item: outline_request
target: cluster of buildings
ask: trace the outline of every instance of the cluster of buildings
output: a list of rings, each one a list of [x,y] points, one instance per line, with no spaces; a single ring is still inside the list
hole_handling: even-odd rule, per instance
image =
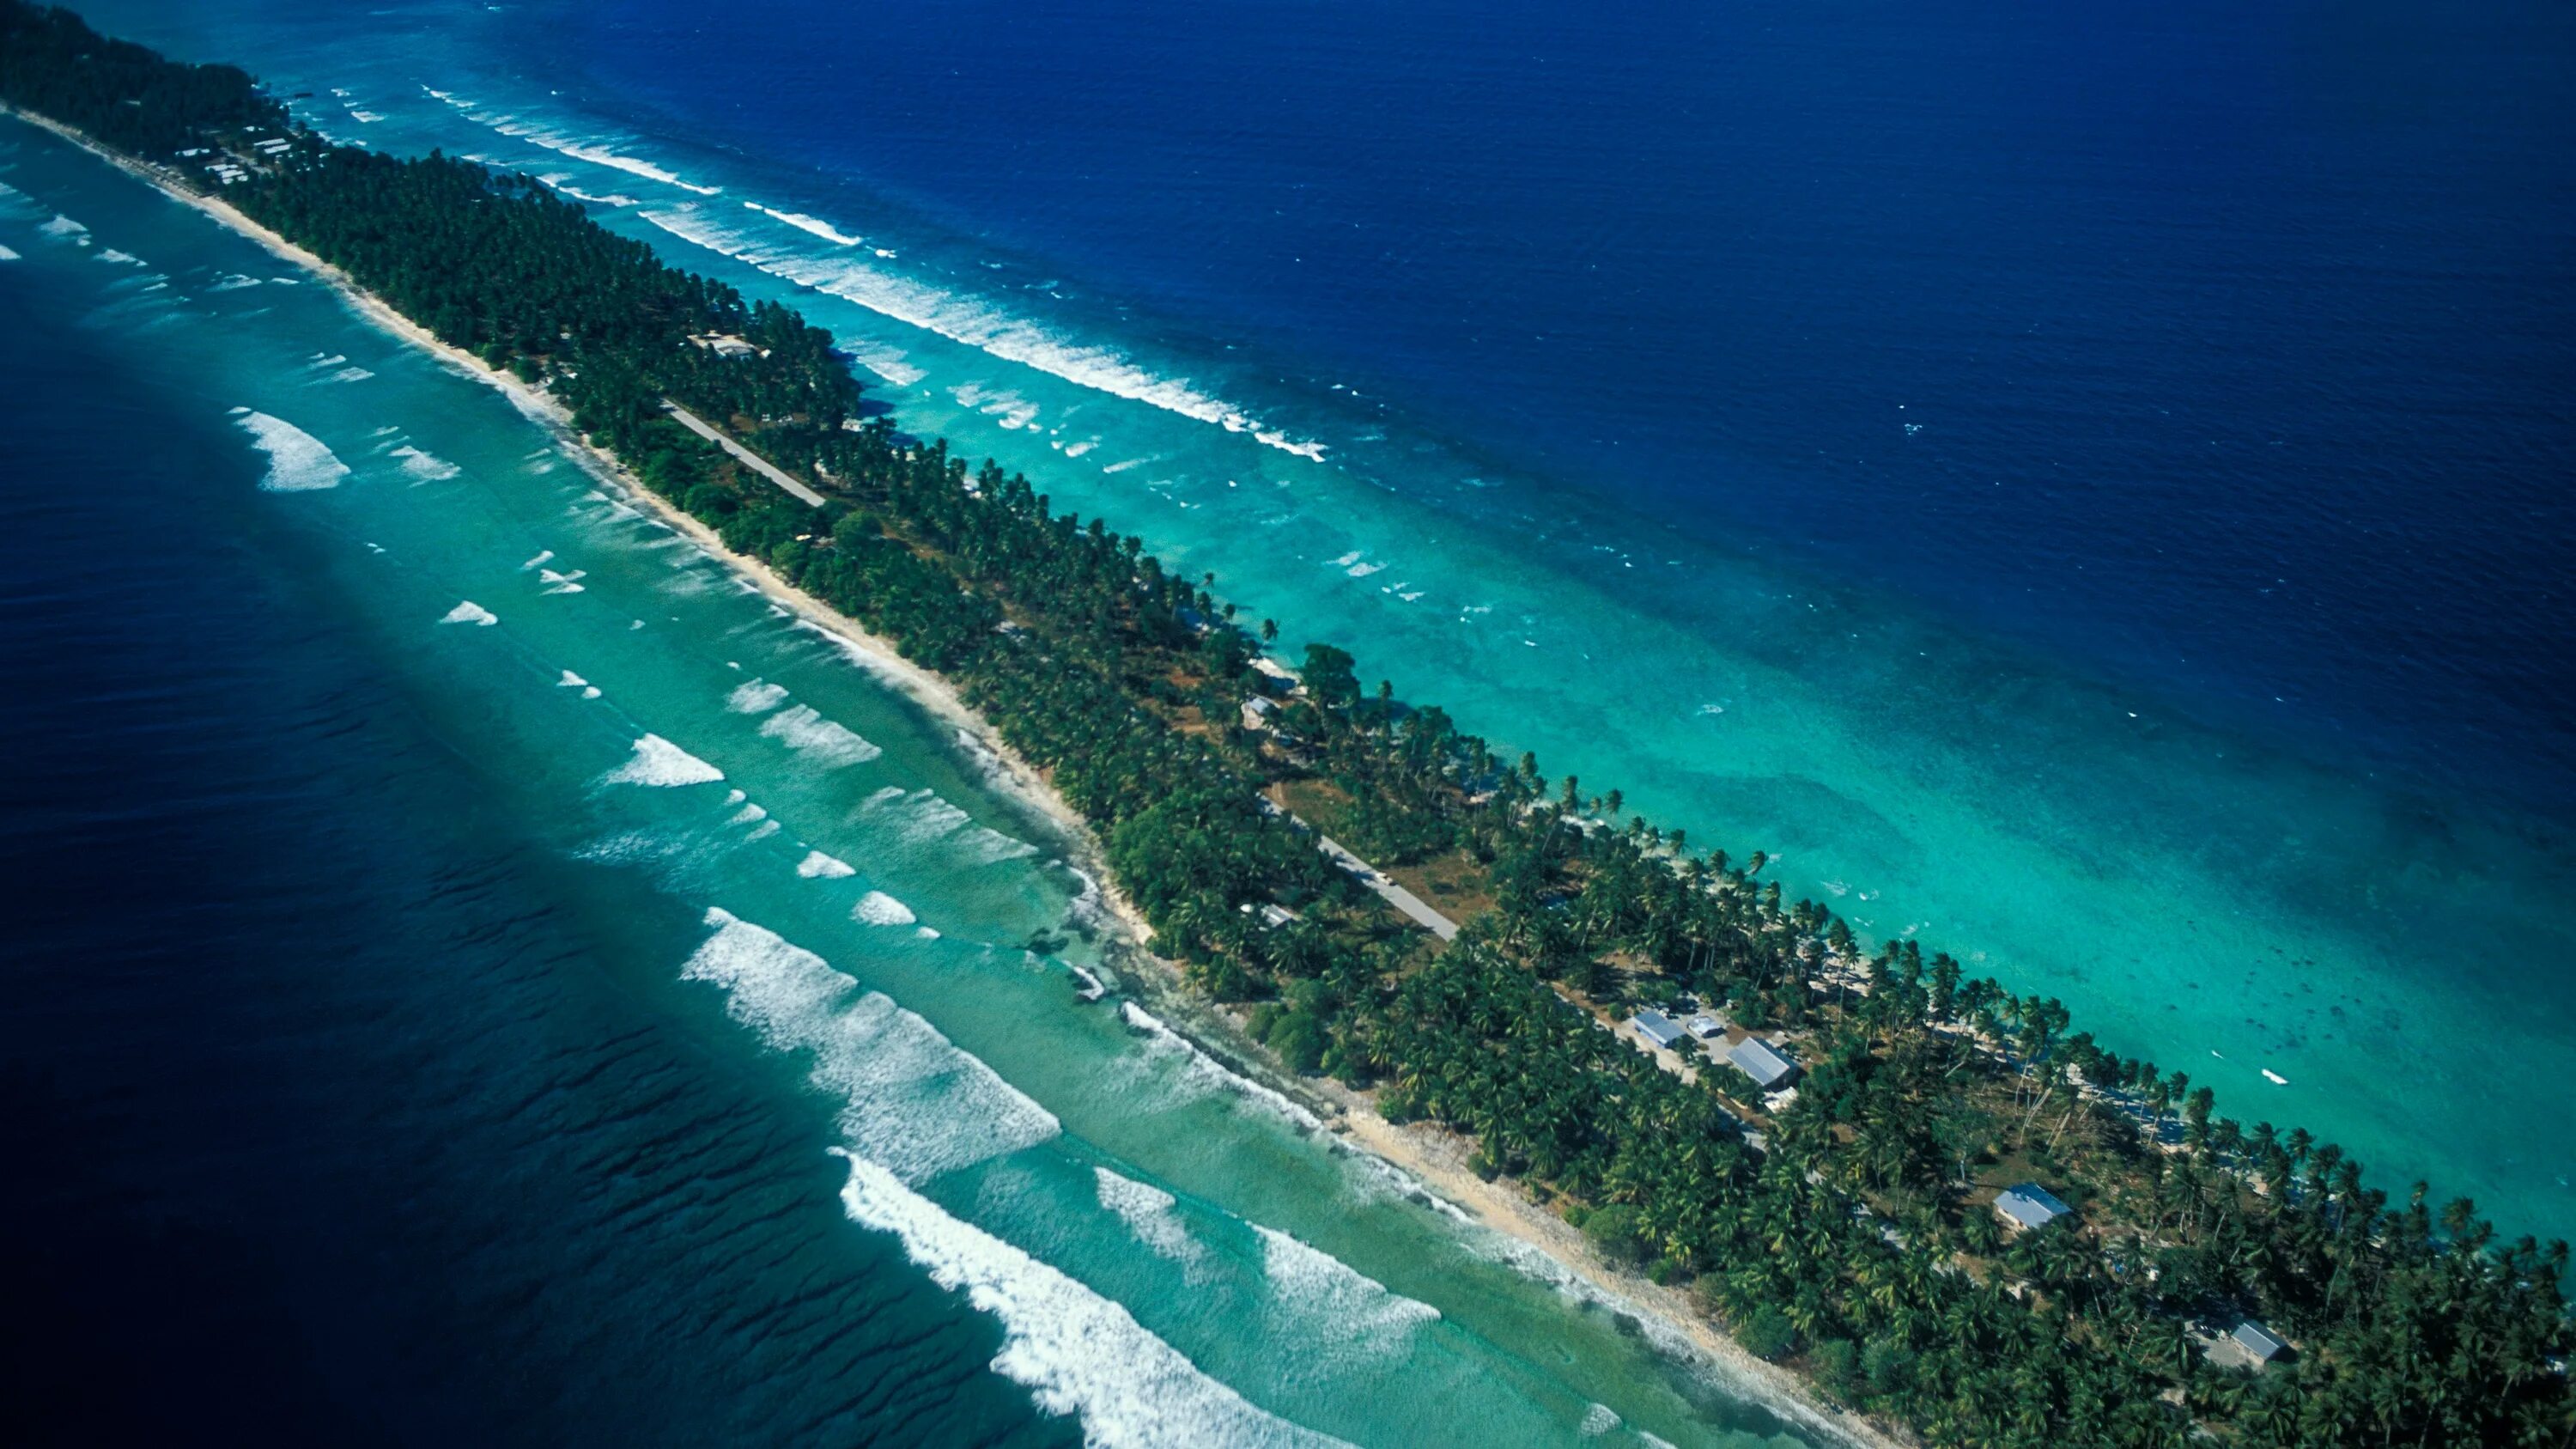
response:
[[[1651,1009],[1640,1011],[1629,1021],[1643,1039],[1659,1050],[1678,1050],[1691,1038],[1706,1043],[1722,1042],[1727,1034],[1727,1021],[1713,1012],[1701,1012],[1678,1024],[1663,1011]],[[1743,1072],[1765,1094],[1782,1089],[1794,1081],[1798,1068],[1781,1047],[1749,1034],[1743,1040],[1723,1049],[1723,1059]]]

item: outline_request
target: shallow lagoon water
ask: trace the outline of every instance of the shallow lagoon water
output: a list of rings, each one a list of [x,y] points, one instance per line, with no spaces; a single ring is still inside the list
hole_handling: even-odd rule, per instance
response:
[[[1375,1169],[1112,1007],[1078,1004],[1066,964],[1021,944],[1084,919],[1085,884],[1044,822],[996,788],[977,755],[863,664],[602,488],[496,393],[395,342],[247,242],[28,126],[0,136],[0,299],[10,323],[13,665],[50,686],[15,716],[10,867],[36,887],[7,1044],[52,1116],[89,1126],[82,1179],[221,1237],[316,1407],[288,1437],[331,1438],[328,1405],[415,1441],[1422,1444],[1491,1442],[1788,1443],[1779,1422]],[[71,1198],[20,1208],[48,1230],[76,1221]]]

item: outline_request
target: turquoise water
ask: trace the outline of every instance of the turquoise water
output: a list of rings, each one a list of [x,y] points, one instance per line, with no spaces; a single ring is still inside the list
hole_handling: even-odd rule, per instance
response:
[[[1790,1443],[1781,1424],[1500,1238],[1419,1201],[1413,1187],[1222,1072],[1145,1018],[1075,1001],[1068,963],[1020,943],[1091,919],[1088,886],[1049,827],[997,785],[979,755],[852,653],[787,615],[587,475],[497,393],[394,341],[246,241],[27,126],[0,127],[0,281],[18,318],[19,402],[83,438],[95,465],[49,460],[17,481],[76,490],[84,506],[55,550],[108,562],[19,572],[72,615],[131,608],[192,636],[191,667],[277,685],[273,770],[287,776],[398,737],[319,804],[217,768],[249,852],[268,834],[365,840],[275,868],[291,890],[215,853],[155,887],[187,985],[111,992],[67,957],[45,987],[70,1072],[149,1060],[116,1089],[173,1116],[235,1100],[296,1146],[194,1163],[195,1174],[295,1201],[267,1251],[314,1274],[300,1213],[364,1263],[439,1249],[458,1370],[413,1391],[444,1408],[412,1432],[473,1434],[479,1408],[539,1439],[1049,1442],[1069,1427],[1011,1413],[989,1379],[1101,1443]],[[387,915],[351,950],[295,950],[211,979],[195,923],[227,911],[284,921],[392,892],[414,875],[493,918]],[[140,759],[198,732],[259,738],[266,692],[163,722],[133,713],[135,680],[83,704]],[[414,1356],[352,1302],[318,1315],[363,1385]],[[146,856],[157,785],[59,804]],[[124,461],[136,406],[156,422],[147,484]],[[544,1418],[509,1407],[540,1372],[560,1376]],[[399,1163],[396,1212],[364,1193]],[[523,1365],[482,1384],[483,1344]],[[251,1077],[293,1083],[291,1110],[253,1090]],[[343,1112],[379,1132],[305,1130]],[[44,357],[74,360],[52,397]]]
[[[2218,697],[2118,664],[2154,644],[2034,595],[2021,630],[1991,630],[1897,591],[1872,553],[1817,553],[1656,513],[1672,490],[1640,476],[1634,496],[1567,486],[1377,395],[1298,361],[1295,337],[1211,338],[1048,257],[1037,225],[1000,235],[948,200],[799,155],[762,154],[752,88],[708,94],[670,77],[635,94],[610,90],[525,16],[422,6],[352,25],[336,12],[108,4],[96,18],[190,53],[237,57],[273,79],[331,134],[398,151],[442,146],[543,175],[675,261],[805,309],[872,371],[903,426],[1028,470],[1060,505],[1100,512],[1302,640],[1339,639],[1413,698],[1437,701],[1509,752],[1528,749],[1705,844],[1770,851],[1788,891],[1825,900],[1869,936],[1916,935],[2021,989],[2062,995],[2104,1043],[2218,1087],[2222,1112],[2306,1127],[2360,1154],[2393,1190],[2420,1174],[2521,1230],[2569,1230],[2576,1120],[2492,1109],[2495,1102],[2553,1101],[2576,1062],[2576,1005],[2561,964],[2576,933],[2576,868],[2547,800],[2450,785],[2364,752],[2266,690]],[[1732,484],[1739,512],[1814,512],[1795,478],[1761,473]],[[2463,729],[2452,774],[2512,779],[2514,753]],[[2497,658],[2537,660],[2529,685],[2497,696],[2551,699],[2559,672],[2503,640]],[[2098,660],[2042,648],[2035,635],[2101,634]]]

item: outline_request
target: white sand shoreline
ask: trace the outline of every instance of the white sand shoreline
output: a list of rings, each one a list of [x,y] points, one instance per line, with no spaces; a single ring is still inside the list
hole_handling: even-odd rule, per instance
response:
[[[1510,1184],[1485,1181],[1466,1169],[1466,1139],[1428,1124],[1396,1126],[1377,1114],[1369,1097],[1331,1082],[1310,1082],[1281,1072],[1243,1036],[1234,1018],[1188,995],[1178,968],[1148,950],[1153,931],[1112,879],[1091,826],[941,676],[906,659],[887,641],[782,579],[760,561],[732,551],[704,524],[655,494],[610,454],[589,444],[553,396],[438,339],[317,256],[270,231],[217,197],[197,194],[156,168],[134,161],[49,118],[0,105],[0,112],[35,125],[97,156],[327,283],[362,318],[468,377],[501,391],[523,415],[547,428],[567,454],[627,503],[675,529],[934,716],[961,731],[1004,765],[996,785],[1058,830],[1098,889],[1114,924],[1113,961],[1150,977],[1149,1003],[1186,1002],[1171,1029],[1191,1037],[1222,1031],[1221,1059],[1252,1070],[1264,1085],[1324,1106],[1328,1126],[1343,1140],[1409,1176],[1475,1221],[1539,1253],[1606,1306],[1649,1322],[1657,1342],[1698,1354],[1728,1388],[1809,1433],[1867,1449],[1901,1449],[1905,1442],[1871,1422],[1822,1404],[1799,1376],[1751,1355],[1700,1317],[1681,1293],[1601,1263],[1575,1230]]]

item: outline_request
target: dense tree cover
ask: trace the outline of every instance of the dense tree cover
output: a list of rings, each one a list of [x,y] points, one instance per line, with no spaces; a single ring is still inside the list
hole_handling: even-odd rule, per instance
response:
[[[1946,1445],[2437,1444],[2576,1444],[2561,1244],[2499,1243],[2468,1203],[2391,1202],[2333,1145],[2217,1116],[2209,1089],[2101,1049],[2053,999],[2023,998],[1908,940],[1868,950],[1828,911],[1760,880],[1765,858],[1702,854],[1525,757],[1509,766],[1438,710],[1363,687],[1351,654],[1313,645],[1297,692],[1250,667],[1260,645],[1227,622],[1210,577],[1184,578],[1102,523],[1057,513],[1027,480],[866,422],[851,373],[797,314],[668,267],[529,181],[442,157],[397,161],[308,139],[230,194],[246,212],[331,261],[443,338],[552,391],[587,435],[740,550],[944,672],[1098,829],[1117,880],[1201,988],[1247,1007],[1250,1030],[1293,1068],[1376,1090],[1382,1111],[1471,1133],[1480,1172],[1516,1177],[1575,1221],[1603,1254],[1689,1291],[1756,1353],[1800,1364],[1826,1392]],[[1794,1102],[1765,1103],[1733,1069],[1705,1062],[1691,1081],[1601,1028],[1621,1002],[1687,994],[1792,1043],[1808,1071]],[[1291,795],[1337,836],[1388,863],[1445,862],[1483,905],[1445,951],[1354,888],[1262,794]],[[829,496],[819,511],[790,499],[666,416],[667,397],[722,425]],[[1986,1205],[1996,1183],[2030,1176],[2079,1206],[2078,1219],[2006,1240]],[[126,49],[54,114],[82,125],[130,91],[190,94]],[[2258,1374],[2212,1362],[2207,1335],[2251,1314],[2287,1334],[2299,1352]],[[0,0],[0,37],[34,36],[59,56],[107,52],[73,20]],[[156,134],[214,134],[240,122],[246,94],[210,84],[202,120],[174,104]],[[0,57],[0,96],[31,106],[67,88],[14,51]],[[1281,702],[1277,733],[1242,730],[1237,706],[1257,692]],[[728,356],[694,341],[721,333],[753,344]],[[1298,911],[1275,926],[1253,912],[1267,903]]]
[[[262,93],[251,76],[234,66],[174,64],[141,45],[100,37],[70,11],[0,0],[0,100],[71,125],[107,144],[146,160],[168,161],[177,151],[206,143],[214,135],[262,130],[274,136],[288,132],[287,108]]]

